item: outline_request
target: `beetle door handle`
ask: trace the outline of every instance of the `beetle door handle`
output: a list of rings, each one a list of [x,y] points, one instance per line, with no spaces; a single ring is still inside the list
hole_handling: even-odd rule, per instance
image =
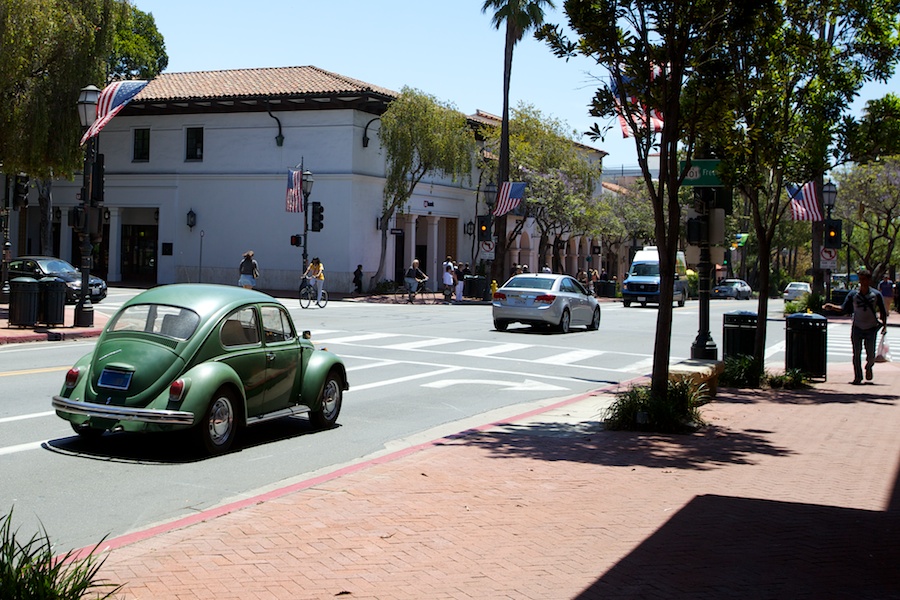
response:
[[[268,362],[271,362],[275,360],[275,354],[272,352],[267,352],[266,354],[266,358]]]

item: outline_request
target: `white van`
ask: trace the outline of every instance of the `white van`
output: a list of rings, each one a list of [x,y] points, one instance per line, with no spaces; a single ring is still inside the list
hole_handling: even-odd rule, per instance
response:
[[[648,304],[659,304],[660,274],[658,248],[654,246],[647,246],[636,252],[630,268],[622,287],[623,305],[628,308],[633,302],[640,303],[642,307]],[[676,267],[673,299],[677,302],[679,307],[684,307],[688,294],[688,284],[684,252],[679,251],[676,255]]]

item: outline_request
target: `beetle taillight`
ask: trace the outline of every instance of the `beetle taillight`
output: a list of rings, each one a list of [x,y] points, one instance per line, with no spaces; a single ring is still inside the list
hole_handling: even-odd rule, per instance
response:
[[[74,388],[77,382],[80,372],[78,368],[72,366],[68,371],[65,377],[65,383],[66,387],[70,388]]]
[[[169,392],[169,400],[172,401],[177,402],[181,401],[185,388],[185,383],[183,379],[177,379],[170,385]]]

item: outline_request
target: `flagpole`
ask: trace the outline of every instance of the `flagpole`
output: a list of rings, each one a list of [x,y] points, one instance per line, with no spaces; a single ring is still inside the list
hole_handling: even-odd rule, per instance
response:
[[[302,264],[302,268],[305,273],[308,263],[308,195],[303,188],[305,177],[304,158],[302,155],[300,164],[301,178],[301,192],[303,199],[303,217],[304,221],[303,228],[303,241]]]

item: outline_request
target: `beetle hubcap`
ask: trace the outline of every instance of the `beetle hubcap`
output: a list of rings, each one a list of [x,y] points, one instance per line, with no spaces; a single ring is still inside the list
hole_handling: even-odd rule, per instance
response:
[[[226,398],[218,398],[211,409],[208,424],[210,440],[215,444],[220,445],[229,439],[233,425],[233,413],[230,401]]]
[[[340,390],[337,383],[334,379],[329,379],[326,383],[322,397],[322,410],[325,417],[329,419],[333,416],[334,412],[337,408],[340,395]]]

